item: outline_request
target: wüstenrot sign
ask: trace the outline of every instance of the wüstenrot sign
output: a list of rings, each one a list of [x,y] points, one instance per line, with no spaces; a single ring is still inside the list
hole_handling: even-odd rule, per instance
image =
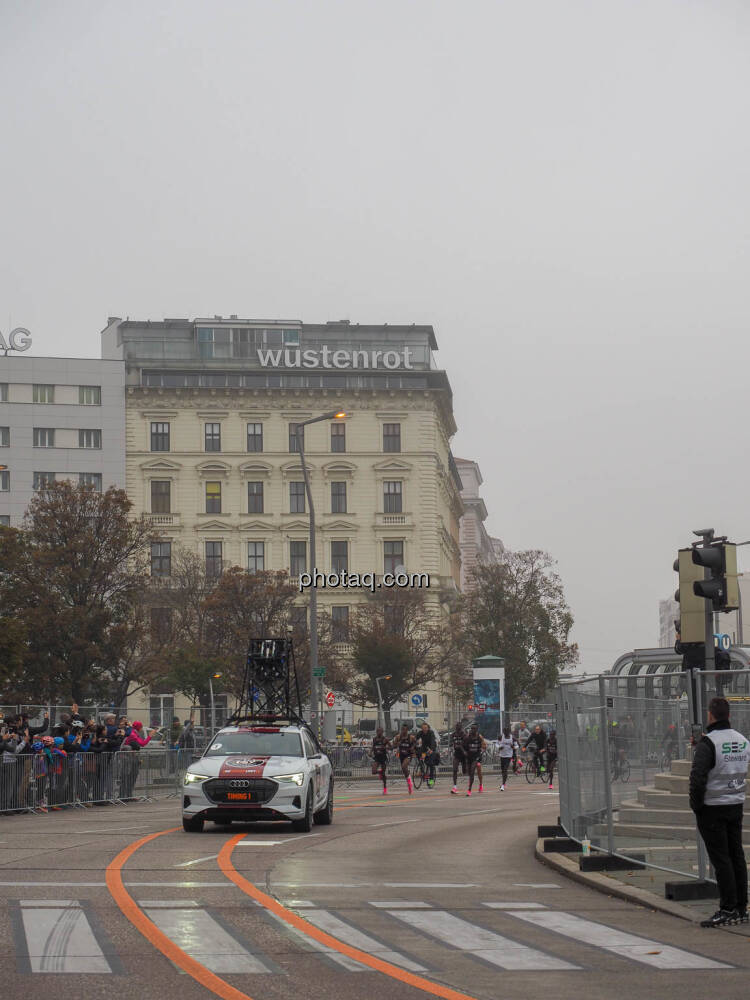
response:
[[[324,345],[321,350],[307,349],[283,349],[273,350],[257,348],[258,359],[262,367],[285,368],[323,368],[332,369],[361,368],[370,369],[375,368],[396,369],[401,368],[412,369],[412,350],[406,346],[403,351],[389,350],[353,350],[333,349]]]

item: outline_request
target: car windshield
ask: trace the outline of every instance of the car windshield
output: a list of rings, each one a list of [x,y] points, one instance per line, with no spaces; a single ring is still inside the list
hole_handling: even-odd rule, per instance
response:
[[[299,733],[287,732],[267,733],[246,731],[244,732],[230,732],[217,734],[206,752],[206,756],[219,756],[239,754],[247,755],[304,757]]]

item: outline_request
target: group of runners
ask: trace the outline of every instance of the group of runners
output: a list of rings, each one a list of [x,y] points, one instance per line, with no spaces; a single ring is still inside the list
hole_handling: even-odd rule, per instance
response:
[[[387,776],[389,752],[393,751],[397,756],[409,793],[413,792],[411,769],[413,759],[421,759],[426,774],[428,787],[434,787],[436,776],[436,767],[440,760],[438,740],[427,722],[423,722],[419,730],[413,733],[405,724],[393,739],[386,738],[382,726],[378,728],[372,742],[373,772],[380,776],[383,787],[383,795],[387,795]],[[546,733],[539,724],[531,733],[523,721],[517,734],[513,734],[509,728],[505,728],[497,744],[501,768],[500,791],[505,791],[511,763],[515,766],[520,749],[532,753],[535,764],[541,774],[547,771],[550,790],[553,786],[554,767],[557,757],[557,746],[555,730]],[[452,755],[452,767],[453,783],[450,794],[459,794],[458,783],[459,768],[468,778],[469,783],[466,795],[471,796],[476,778],[479,794],[484,791],[482,765],[483,754],[489,747],[475,722],[466,729],[459,721],[449,736],[449,749]]]

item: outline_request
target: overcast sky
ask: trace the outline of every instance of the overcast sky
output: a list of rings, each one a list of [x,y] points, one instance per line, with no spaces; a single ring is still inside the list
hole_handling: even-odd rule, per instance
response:
[[[0,331],[19,324],[33,331],[35,354],[96,356],[108,315],[148,318],[207,315],[433,324],[454,392],[457,455],[480,462],[490,531],[512,548],[544,548],[558,560],[586,671],[605,669],[625,650],[657,644],[659,599],[673,592],[675,549],[692,541],[691,529],[711,526],[739,540],[750,539],[750,468],[746,457],[750,248],[750,7],[745,0],[473,0],[468,5],[445,0],[137,2],[0,0]]]

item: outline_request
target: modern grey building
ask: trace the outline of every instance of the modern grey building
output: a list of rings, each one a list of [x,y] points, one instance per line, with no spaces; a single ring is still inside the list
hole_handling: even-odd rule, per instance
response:
[[[0,524],[20,526],[33,493],[50,481],[66,479],[89,483],[100,491],[111,486],[125,487],[125,406],[124,401],[125,367],[122,361],[73,358],[37,357],[10,353],[0,359]]]

